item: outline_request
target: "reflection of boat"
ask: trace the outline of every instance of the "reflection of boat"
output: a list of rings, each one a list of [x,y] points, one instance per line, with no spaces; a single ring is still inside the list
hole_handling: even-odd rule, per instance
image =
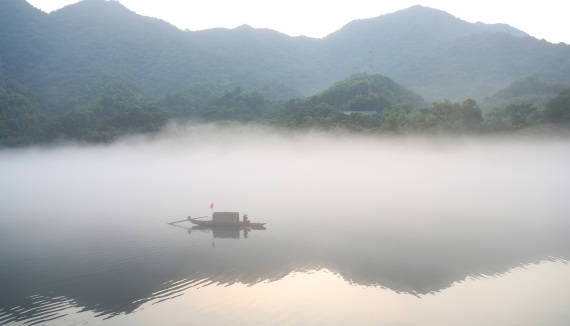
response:
[[[214,228],[221,228],[256,229],[265,229],[265,223],[256,223],[239,221],[232,223],[220,223],[213,220],[202,221],[191,218],[188,218],[189,221],[196,225],[205,227]]]
[[[243,229],[243,237],[248,239],[249,232],[251,229],[244,228],[228,227],[213,227],[201,226],[198,225],[188,228],[188,234],[190,234],[194,231],[201,231],[206,232],[210,230],[212,231],[213,238],[232,239],[240,239]]]

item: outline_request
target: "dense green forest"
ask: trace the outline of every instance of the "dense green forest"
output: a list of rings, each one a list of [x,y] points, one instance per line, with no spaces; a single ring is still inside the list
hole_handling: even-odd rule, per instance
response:
[[[146,99],[138,89],[123,82],[108,82],[92,89],[89,93],[70,101],[74,105],[65,113],[53,114],[43,108],[24,87],[15,83],[5,83],[0,89],[0,143],[5,146],[50,142],[57,140],[76,140],[92,142],[109,142],[125,134],[156,132],[169,121],[187,121],[210,122],[230,121],[271,125],[290,128],[314,128],[324,130],[343,129],[357,132],[380,133],[455,133],[472,134],[514,130],[540,124],[570,124],[570,89],[564,91],[540,108],[529,104],[517,104],[495,109],[485,114],[474,100],[470,99],[460,102],[442,101],[426,105],[421,97],[383,76],[378,75],[356,74],[334,84],[329,88],[310,97],[293,99],[286,101],[272,101],[257,92],[245,91],[239,87],[231,90],[224,90],[208,84],[200,84],[185,91],[167,96],[156,102]]]
[[[143,98],[139,92],[120,83],[107,83],[85,95],[77,98],[71,108],[65,113],[55,114],[46,110],[34,100],[24,88],[12,83],[6,83],[0,90],[0,143],[7,145],[14,145],[49,142],[58,139],[67,140],[110,141],[122,134],[156,131],[166,123],[167,115],[153,104]]]
[[[526,103],[522,104],[512,104],[492,110],[485,114],[474,99],[467,99],[461,102],[454,102],[447,100],[435,102],[428,106],[410,105],[409,99],[414,97],[408,90],[401,90],[405,96],[401,101],[387,106],[373,106],[379,102],[387,101],[387,97],[378,96],[373,87],[369,95],[368,105],[360,108],[362,110],[375,110],[377,114],[359,114],[357,110],[348,114],[344,110],[354,109],[346,103],[361,103],[363,95],[354,85],[361,81],[368,79],[372,82],[384,79],[380,76],[361,74],[352,76],[321,93],[306,99],[292,100],[286,103],[274,118],[273,122],[291,127],[343,128],[356,131],[404,133],[488,133],[502,131],[510,131],[540,124],[557,124],[566,125],[570,121],[568,115],[570,111],[570,88],[564,91],[541,107]],[[330,101],[331,97],[337,101]]]
[[[481,106],[485,113],[496,108],[503,108],[512,105],[529,105],[541,109],[548,101],[556,96],[566,89],[570,88],[570,84],[564,83],[547,82],[542,80],[536,76],[531,76],[515,81],[505,88],[500,90],[491,96],[484,99]]]

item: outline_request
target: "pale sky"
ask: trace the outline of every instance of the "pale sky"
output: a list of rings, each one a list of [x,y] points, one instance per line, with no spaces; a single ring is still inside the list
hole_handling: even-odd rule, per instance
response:
[[[540,39],[545,39],[553,43],[564,42],[570,44],[570,20],[567,15],[570,11],[570,0],[548,0],[536,1],[514,0],[484,0],[472,1],[450,0],[359,0],[341,1],[319,0],[199,0],[119,0],[123,5],[142,15],[160,18],[182,29],[199,30],[217,27],[233,28],[245,24],[258,28],[269,28],[292,36],[303,35],[314,37],[322,37],[335,31],[352,20],[373,17],[403,9],[417,4],[440,9],[469,22],[506,23],[524,31]],[[44,11],[49,12],[78,1],[74,0],[28,0],[28,2]]]

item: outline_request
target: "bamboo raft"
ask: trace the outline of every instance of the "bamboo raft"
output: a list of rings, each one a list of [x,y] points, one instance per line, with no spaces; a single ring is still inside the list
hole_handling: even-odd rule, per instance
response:
[[[265,224],[267,223],[252,222],[247,219],[247,215],[244,215],[244,219],[240,221],[239,216],[239,212],[214,212],[211,220],[200,220],[209,216],[205,216],[193,218],[189,215],[186,219],[170,222],[171,225],[184,222],[191,222],[191,223],[202,227],[215,228],[231,228],[244,229],[261,230],[265,229]]]

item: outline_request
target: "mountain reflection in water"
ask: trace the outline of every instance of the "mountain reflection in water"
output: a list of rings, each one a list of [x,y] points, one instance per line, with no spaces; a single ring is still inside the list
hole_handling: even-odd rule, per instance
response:
[[[567,259],[570,255],[570,242],[567,236],[569,230],[561,225],[541,226],[531,225],[525,226],[476,225],[462,226],[449,223],[423,230],[395,230],[370,223],[367,227],[282,228],[276,220],[271,230],[251,232],[246,239],[237,233],[206,230],[192,230],[190,235],[177,229],[158,224],[152,229],[139,227],[134,235],[119,229],[87,229],[83,235],[76,234],[65,242],[44,243],[43,247],[30,255],[5,257],[2,272],[3,286],[1,300],[3,322],[15,320],[25,320],[38,316],[50,317],[60,309],[75,306],[107,316],[131,312],[147,301],[172,297],[191,287],[209,285],[224,285],[236,283],[254,284],[266,280],[277,281],[292,272],[326,268],[355,284],[382,286],[398,292],[406,292],[418,295],[441,290],[469,276],[492,275],[505,272],[514,267],[547,259]],[[215,247],[211,247],[210,241],[215,241]]]
[[[443,290],[469,277],[492,276],[544,260],[565,261],[570,258],[570,226],[563,194],[568,194],[568,146],[552,146],[544,161],[530,163],[519,158],[529,148],[510,154],[490,156],[497,162],[487,170],[479,162],[469,163],[473,157],[461,158],[461,164],[480,166],[476,176],[469,177],[461,170],[432,171],[435,175],[412,182],[406,175],[416,163],[406,160],[407,167],[386,172],[376,167],[398,158],[385,156],[372,162],[360,161],[359,169],[332,185],[329,171],[290,179],[307,166],[301,163],[287,176],[278,176],[273,169],[260,177],[260,166],[269,163],[245,159],[246,164],[228,164],[225,169],[213,165],[214,172],[208,172],[211,160],[196,163],[196,157],[175,151],[171,160],[144,153],[127,151],[117,156],[112,147],[87,150],[66,149],[34,153],[4,153],[0,165],[1,178],[9,183],[1,184],[0,257],[0,324],[22,321],[31,324],[61,317],[72,307],[104,318],[131,313],[149,301],[158,302],[181,295],[197,287],[220,287],[240,283],[251,286],[265,281],[279,281],[291,273],[327,269],[353,285],[382,287],[401,293],[420,297]],[[268,230],[241,233],[194,229],[188,231],[165,224],[175,218],[204,209],[211,200],[224,203],[227,209],[243,208],[269,225]],[[432,160],[448,162],[446,155],[422,153],[425,162]],[[389,183],[395,172],[401,182],[410,189]],[[240,186],[221,191],[218,186],[226,183]],[[271,163],[282,161],[290,152],[285,151]],[[533,180],[533,167],[545,173]],[[497,169],[502,169],[503,179],[493,179]],[[517,165],[508,163],[509,155],[516,156]],[[490,182],[495,186],[484,191],[481,186]],[[270,175],[275,177],[265,184],[263,180]],[[214,174],[221,174],[218,180],[211,181]],[[508,191],[518,189],[516,195]]]

